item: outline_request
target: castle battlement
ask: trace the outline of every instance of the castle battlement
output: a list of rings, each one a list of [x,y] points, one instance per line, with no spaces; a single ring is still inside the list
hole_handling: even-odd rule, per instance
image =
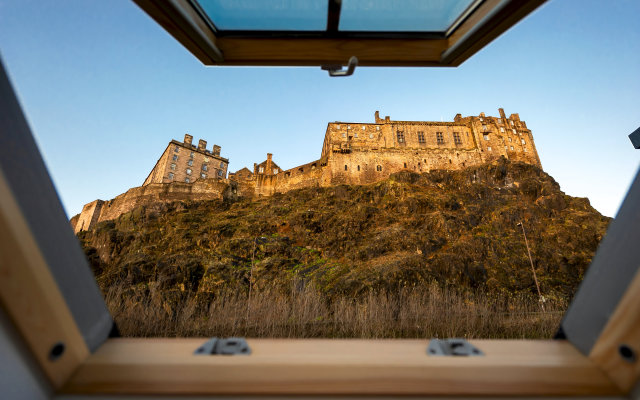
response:
[[[253,169],[243,168],[226,179],[229,160],[220,156],[221,146],[214,145],[212,151],[206,150],[207,142],[201,138],[195,147],[192,135],[185,134],[184,141],[171,140],[141,187],[130,189],[127,193],[107,202],[97,200],[84,206],[82,213],[71,222],[75,231],[90,229],[98,222],[115,218],[139,205],[154,201],[195,200],[222,198],[224,193],[249,197],[270,195],[304,187],[323,187],[342,184],[370,184],[386,179],[393,173],[401,171],[427,172],[438,169],[456,170],[491,162],[503,157],[510,160],[541,166],[531,131],[517,113],[507,116],[500,107],[498,117],[484,115],[462,117],[461,113],[448,122],[391,120],[389,116],[382,118],[375,111],[374,122],[328,122],[319,159],[285,170],[276,164],[270,152],[264,162],[254,164]]]
[[[426,172],[436,169],[460,169],[493,161],[503,157],[512,160],[541,166],[531,131],[516,113],[507,118],[503,109],[498,109],[500,117],[486,116],[483,112],[476,116],[463,117],[458,113],[452,121],[443,122],[431,121],[408,121],[392,120],[388,115],[381,119],[378,110],[374,116],[374,122],[349,122],[337,121],[328,123],[320,159],[291,169],[270,171],[267,165],[275,165],[270,153],[266,161],[255,165],[253,174],[247,169],[241,174],[235,174],[234,178],[254,188],[256,194],[265,195],[311,186],[328,186],[342,184],[367,184],[386,179],[390,174],[404,170]],[[260,172],[260,168],[266,169],[267,173]]]

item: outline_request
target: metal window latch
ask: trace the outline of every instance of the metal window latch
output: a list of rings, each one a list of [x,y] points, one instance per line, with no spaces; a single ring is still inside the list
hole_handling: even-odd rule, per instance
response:
[[[321,70],[327,70],[330,76],[333,77],[349,76],[353,74],[358,63],[358,58],[355,56],[351,56],[348,62],[347,69],[343,70],[341,65],[325,65],[321,66]]]
[[[431,356],[483,356],[484,353],[464,339],[432,339],[429,343],[427,350],[427,354]]]
[[[244,338],[217,338],[215,337],[210,339],[193,352],[196,355],[251,355],[251,350]]]

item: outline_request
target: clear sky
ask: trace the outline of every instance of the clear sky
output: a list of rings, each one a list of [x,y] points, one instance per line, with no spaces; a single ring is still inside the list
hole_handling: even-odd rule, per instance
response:
[[[79,212],[83,204],[98,198],[106,200],[142,183],[170,139],[182,139],[185,132],[222,147],[222,155],[230,159],[230,172],[264,160],[268,151],[283,169],[319,158],[327,121],[372,122],[375,109],[398,120],[452,120],[455,114],[497,116],[499,106],[508,114],[519,113],[533,133],[544,170],[556,179],[566,193],[587,198],[604,215],[614,216],[639,165],[640,150],[634,150],[627,135],[640,126],[640,25],[640,0],[551,0],[457,68],[358,68],[350,78],[330,78],[318,68],[291,68],[205,67],[129,0],[0,0],[0,52],[69,217]]]

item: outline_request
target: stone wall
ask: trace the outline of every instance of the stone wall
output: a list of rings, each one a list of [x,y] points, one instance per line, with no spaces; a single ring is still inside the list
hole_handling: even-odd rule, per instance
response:
[[[166,183],[155,183],[133,188],[109,201],[96,200],[84,206],[82,212],[71,219],[75,221],[74,232],[91,229],[99,222],[115,219],[139,206],[162,202],[197,200],[207,200],[220,199],[237,195],[237,184],[224,179],[200,179],[192,184],[180,182]]]
[[[80,214],[73,218],[71,222],[74,233],[92,228],[99,220],[100,214],[105,201],[99,200],[94,201],[84,205],[82,212]]]

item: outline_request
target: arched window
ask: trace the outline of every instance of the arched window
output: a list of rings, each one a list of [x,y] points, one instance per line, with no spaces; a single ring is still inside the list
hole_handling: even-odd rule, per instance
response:
[[[345,171],[349,170],[348,169],[348,167],[346,164],[344,167]]]
[[[357,171],[360,171],[360,167],[358,164],[357,169]]]

